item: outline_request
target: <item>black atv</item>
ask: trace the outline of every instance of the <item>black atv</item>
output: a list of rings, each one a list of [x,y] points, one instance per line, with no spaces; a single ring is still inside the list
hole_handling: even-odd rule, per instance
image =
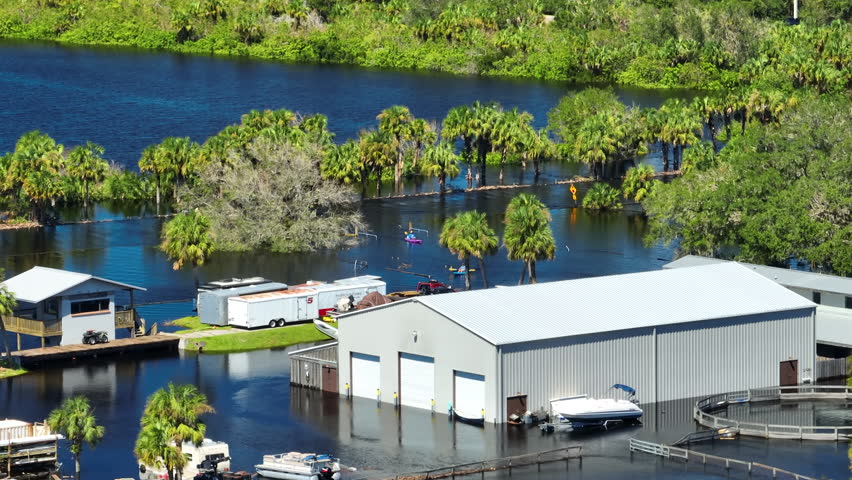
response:
[[[89,328],[83,335],[83,343],[85,344],[94,345],[98,343],[108,343],[109,341],[108,337],[106,332],[102,331],[95,331]]]

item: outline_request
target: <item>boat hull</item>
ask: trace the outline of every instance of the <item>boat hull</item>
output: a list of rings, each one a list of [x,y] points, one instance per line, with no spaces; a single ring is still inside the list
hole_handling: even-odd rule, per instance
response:
[[[403,239],[407,242],[411,244],[422,244],[422,240],[420,239]]]
[[[453,412],[453,418],[458,421],[468,424],[476,426],[484,426],[484,418],[480,417],[472,417],[465,414],[461,414],[453,408],[452,414]]]
[[[303,474],[264,467],[261,465],[256,465],[256,471],[261,477],[266,478],[288,480],[322,480],[322,476],[318,474]],[[335,472],[332,476],[332,480],[338,480],[342,477],[339,472]]]
[[[316,328],[321,332],[336,340],[338,339],[338,330],[325,322],[321,320],[314,320],[313,322]]]

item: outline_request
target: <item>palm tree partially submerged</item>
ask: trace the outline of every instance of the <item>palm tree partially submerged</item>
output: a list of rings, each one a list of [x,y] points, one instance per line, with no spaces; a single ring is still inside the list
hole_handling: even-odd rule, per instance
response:
[[[465,283],[466,289],[470,289],[470,267],[469,263],[470,257],[476,257],[479,261],[484,287],[488,287],[484,261],[484,256],[495,253],[498,245],[498,239],[494,231],[488,224],[485,214],[474,210],[459,213],[445,222],[438,242],[449,249],[451,253],[455,254],[464,262],[465,272]]]
[[[525,271],[529,273],[529,283],[536,283],[536,261],[554,259],[556,250],[555,241],[549,225],[551,218],[549,211],[546,207],[534,194],[520,194],[511,200],[506,210],[505,219],[506,228],[504,233],[503,244],[507,248],[509,260],[522,260],[524,264],[518,284],[524,283]]]
[[[75,396],[65,400],[60,408],[56,409],[51,412],[47,422],[52,430],[64,436],[70,444],[69,449],[74,456],[75,462],[75,478],[79,480],[80,476],[80,457],[84,443],[93,448],[101,441],[104,435],[104,426],[98,426],[92,409],[86,396]]]

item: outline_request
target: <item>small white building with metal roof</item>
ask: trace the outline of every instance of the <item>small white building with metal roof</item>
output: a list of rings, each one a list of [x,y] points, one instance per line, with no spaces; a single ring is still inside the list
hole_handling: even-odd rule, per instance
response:
[[[510,414],[549,408],[549,400],[571,395],[618,396],[611,388],[616,383],[634,386],[642,402],[660,402],[748,388],[808,382],[815,362],[814,321],[815,304],[738,264],[724,264],[637,273],[429,296],[422,296],[340,316],[337,374],[341,393],[445,413],[452,405],[457,411],[481,413],[488,422],[505,422]]]
[[[21,349],[20,334],[42,337],[42,347],[50,337],[60,337],[59,345],[80,344],[85,330],[105,331],[110,340],[115,340],[115,329],[118,324],[134,330],[137,318],[133,305],[133,291],[146,291],[139,287],[87,274],[38,266],[0,283],[17,299],[18,305],[14,315],[2,318],[7,330],[18,334],[18,348]],[[116,321],[117,310],[115,303],[115,293],[123,290],[130,292],[131,305],[126,325]]]
[[[852,350],[852,278],[826,274],[739,262],[735,262],[761,275],[818,304],[816,316],[816,339],[820,355],[836,357],[847,357]],[[728,263],[733,261],[700,256],[688,255],[662,266],[666,269],[670,269]]]

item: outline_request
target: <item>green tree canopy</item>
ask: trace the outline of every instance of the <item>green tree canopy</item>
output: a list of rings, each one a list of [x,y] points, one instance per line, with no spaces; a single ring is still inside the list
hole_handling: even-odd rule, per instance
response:
[[[483,278],[483,285],[487,288],[487,281],[484,263],[484,257],[495,253],[498,245],[498,239],[494,231],[488,224],[485,214],[474,210],[461,212],[445,221],[438,242],[465,263],[465,284],[467,289],[471,289],[469,261],[472,256],[479,260],[481,274]]]
[[[680,179],[660,186],[643,203],[651,221],[648,242],[677,242],[680,252],[714,256],[732,256],[745,261],[768,264],[782,264],[792,258],[805,259],[841,274],[852,273],[852,164],[852,138],[848,134],[852,126],[849,114],[852,104],[847,97],[834,96],[809,99],[784,115],[781,124],[756,122],[749,125],[744,134],[730,142],[719,154],[715,164],[708,169],[696,168]]]
[[[505,214],[505,228],[503,242],[508,251],[508,260],[519,260],[524,262],[519,284],[523,283],[524,271],[528,271],[530,283],[536,283],[536,262],[540,260],[550,260],[555,258],[555,241],[549,223],[551,218],[548,208],[533,194],[520,194],[510,201]]]

